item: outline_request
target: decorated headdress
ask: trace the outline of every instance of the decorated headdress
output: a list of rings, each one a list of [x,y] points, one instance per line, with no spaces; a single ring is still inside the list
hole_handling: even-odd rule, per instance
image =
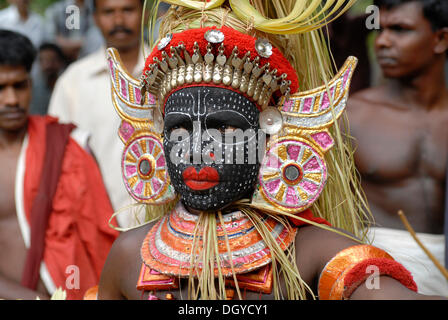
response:
[[[236,92],[255,104],[260,111],[260,126],[270,137],[252,198],[244,202],[245,206],[301,219],[301,213],[311,207],[314,212],[337,226],[359,234],[359,217],[364,215],[362,196],[359,192],[351,157],[350,145],[344,142],[337,123],[344,110],[357,59],[351,56],[333,78],[328,82],[328,75],[332,70],[321,28],[349,8],[354,1],[338,0],[260,1],[234,0],[226,1],[220,0],[208,1],[166,0],[173,5],[162,21],[159,38],[148,57],[140,80],[133,78],[123,68],[116,49],[108,49],[114,105],[122,120],[118,133],[125,146],[122,159],[123,178],[127,189],[135,200],[153,206],[164,205],[177,199],[168,174],[162,140],[164,109],[167,97],[178,90],[189,87],[202,86],[220,87]],[[313,88],[318,81],[322,85]]]

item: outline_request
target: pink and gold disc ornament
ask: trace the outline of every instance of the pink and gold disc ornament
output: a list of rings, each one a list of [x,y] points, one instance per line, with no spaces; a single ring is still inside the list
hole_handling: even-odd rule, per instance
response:
[[[271,144],[262,163],[259,178],[260,190],[263,197],[267,202],[278,208],[286,212],[294,213],[302,211],[309,207],[318,197],[322,191],[326,181],[327,175],[327,171],[323,155],[310,141],[296,137],[289,137],[285,136]]]
[[[138,202],[151,203],[157,200],[164,200],[158,198],[165,197],[171,198],[170,194],[175,192],[170,190],[169,179],[166,168],[166,160],[164,155],[163,148],[158,138],[150,134],[145,134],[136,137],[130,141],[124,149],[122,161],[123,177],[127,190]]]

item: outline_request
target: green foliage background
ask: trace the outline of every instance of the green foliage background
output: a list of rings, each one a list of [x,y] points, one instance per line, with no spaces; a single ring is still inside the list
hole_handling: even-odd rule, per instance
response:
[[[61,0],[30,0],[30,6],[32,10],[33,11],[42,15],[47,7],[53,3]],[[2,9],[8,6],[8,4],[9,4],[7,0],[0,0],[0,8]]]
[[[365,11],[366,7],[372,4],[373,4],[373,0],[358,0],[351,9],[352,13],[359,14],[365,13]]]

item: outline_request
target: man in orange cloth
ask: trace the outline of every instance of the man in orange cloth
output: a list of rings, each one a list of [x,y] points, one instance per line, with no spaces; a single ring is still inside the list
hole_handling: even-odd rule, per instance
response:
[[[0,30],[0,160],[2,164],[0,173],[0,299],[47,299],[57,288],[65,289],[68,299],[80,299],[88,288],[97,284],[107,254],[118,233],[107,224],[112,212],[112,208],[103,184],[102,178],[93,156],[86,151],[86,138],[72,125],[60,125],[56,118],[27,115],[31,94],[30,70],[35,57],[35,49],[27,38],[14,32]]]

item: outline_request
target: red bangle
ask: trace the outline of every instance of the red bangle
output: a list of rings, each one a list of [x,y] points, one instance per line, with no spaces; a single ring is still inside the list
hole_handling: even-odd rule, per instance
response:
[[[366,272],[368,266],[374,265],[378,267],[379,275],[387,275],[394,278],[410,289],[416,291],[417,287],[410,273],[399,263],[394,260],[388,253],[381,249],[368,245],[357,245],[345,249],[341,251],[327,263],[320,276],[318,288],[319,299],[324,300],[337,300],[348,299],[355,289],[368,278],[372,274]]]
[[[365,282],[368,277],[372,275],[366,269],[371,266],[377,266],[378,275],[386,275],[392,277],[411,290],[417,292],[417,286],[410,272],[402,265],[396,261],[386,258],[370,258],[372,259],[367,259],[355,265],[346,273],[344,281],[344,288],[343,299],[348,299],[351,295],[361,284]]]

